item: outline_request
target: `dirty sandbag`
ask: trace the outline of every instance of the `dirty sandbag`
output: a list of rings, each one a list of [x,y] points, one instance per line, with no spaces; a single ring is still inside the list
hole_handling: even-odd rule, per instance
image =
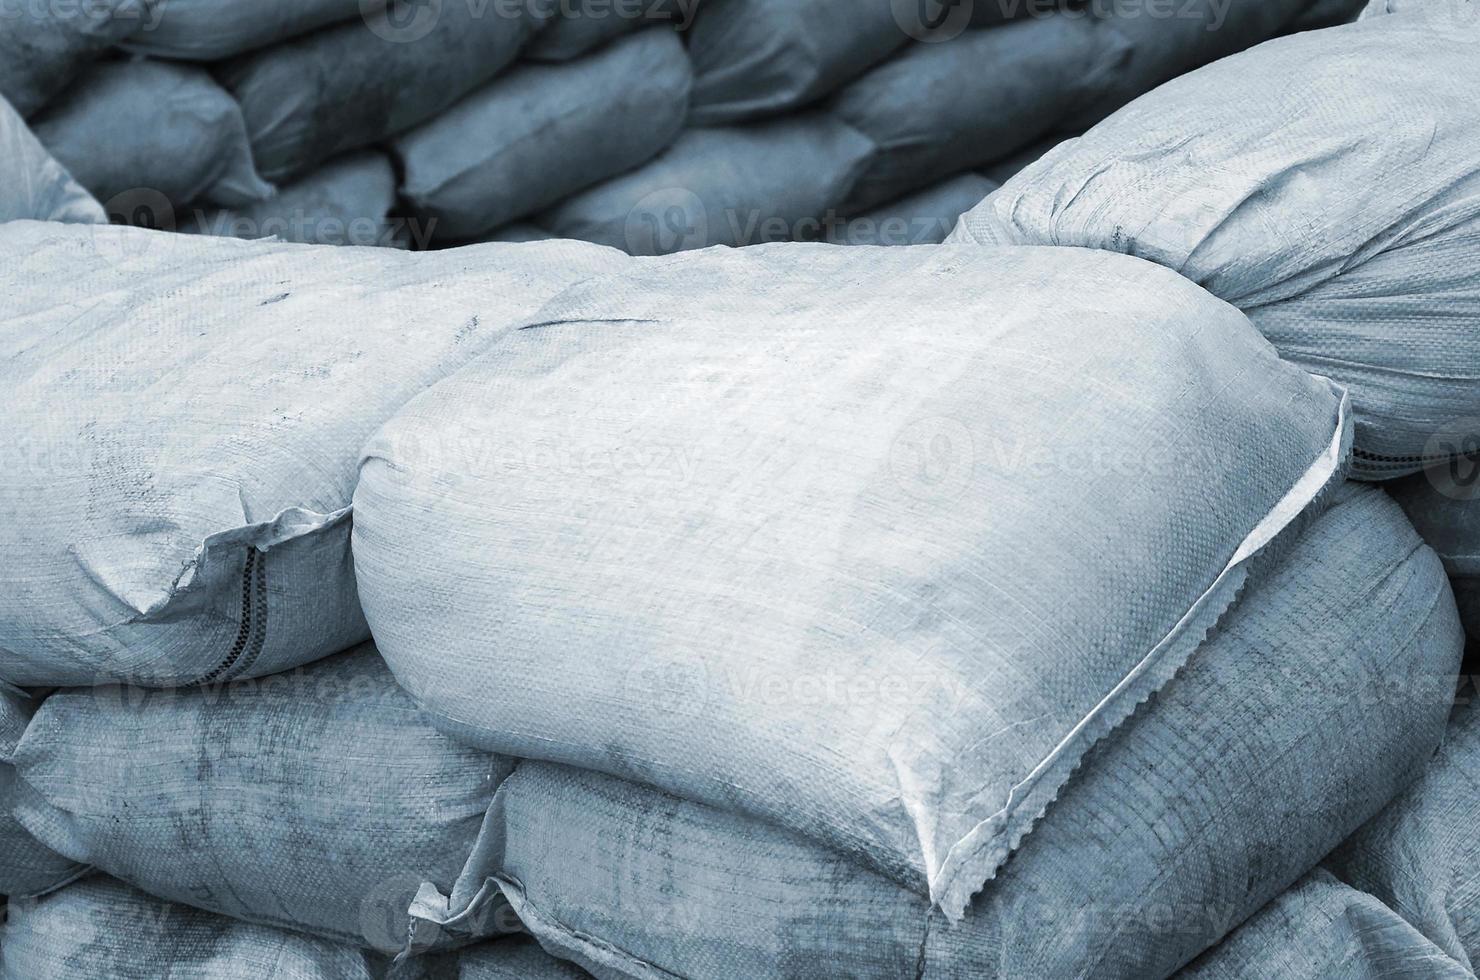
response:
[[[153,26],[130,36],[126,45],[129,50],[162,57],[196,61],[214,61],[281,42],[337,22],[354,20],[377,12],[387,5],[387,0],[255,0],[251,4],[228,0],[153,0]]]
[[[578,61],[555,65],[530,65],[516,68],[435,119],[400,137],[393,145],[404,166],[403,194],[420,216],[434,222],[433,233],[442,240],[466,240],[540,210],[580,190],[638,166],[660,153],[676,138],[683,124],[690,81],[690,66],[682,43],[671,30],[655,29],[633,35]]]
[[[1423,472],[1388,483],[1384,486],[1404,509],[1420,534],[1444,561],[1467,633],[1476,644],[1480,644],[1480,459],[1458,456],[1445,463],[1429,467]]]
[[[523,0],[529,4],[554,6],[555,11],[545,22],[545,26],[521,52],[521,57],[530,60],[552,62],[567,61],[585,54],[627,33],[653,26],[666,26],[669,30],[687,31],[698,12],[701,0],[608,0],[596,3],[572,3],[567,0]]]
[[[841,204],[877,148],[863,134],[827,115],[812,113],[747,126],[688,130],[661,156],[639,169],[575,195],[539,216],[536,223],[560,236],[614,246],[635,255],[659,255],[716,245],[736,246],[817,236],[827,215]]]
[[[87,72],[31,122],[37,137],[74,177],[112,211],[128,213],[136,203],[158,202],[160,211],[179,207],[201,199],[222,206],[242,206],[269,197],[274,190],[255,171],[240,109],[230,95],[201,68],[156,61],[135,60],[102,62]]]
[[[0,408],[0,426],[26,454],[0,478],[5,561],[0,567],[0,678],[24,686],[87,686],[107,677],[151,686],[213,681],[271,673],[336,652],[369,636],[355,592],[348,548],[349,505],[362,443],[403,401],[485,349],[569,282],[623,265],[621,253],[576,242],[483,246],[424,253],[256,242],[111,227],[12,222],[0,226],[0,270],[7,302],[0,325],[0,383],[12,396]]]
[[[272,181],[305,171],[337,154],[384,140],[442,112],[492,78],[515,59],[522,44],[539,28],[539,21],[523,6],[514,17],[504,16],[497,6],[452,0],[426,0],[409,13],[397,5],[359,20],[330,27],[227,63],[218,73],[242,106],[256,162],[263,175]]]
[[[354,557],[361,599],[381,650],[401,681],[447,731],[488,749],[607,771],[788,825],[882,870],[957,915],[1014,848],[1089,748],[1178,670],[1261,564],[1257,557],[1337,480],[1351,435],[1339,389],[1281,361],[1241,314],[1175,274],[1142,260],[1079,249],[852,248],[789,244],[671,256],[571,286],[498,348],[408,404],[367,443],[355,496]],[[800,694],[820,683],[906,693],[818,711]],[[454,526],[462,547],[439,546]]]
[[[1129,980],[1164,977],[1208,946],[1313,866],[1327,851],[1402,790],[1442,736],[1461,637],[1438,560],[1422,546],[1394,503],[1375,488],[1347,485],[1344,498],[1309,526],[1267,580],[1256,583],[1173,681],[1090,753],[1032,833],[954,927],[930,912],[926,901],[832,851],[771,825],[588,771],[524,761],[501,788],[491,816],[504,847],[502,881],[516,912],[549,947],[616,975],[778,978],[796,976],[799,962],[815,977],[1089,977]],[[1386,685],[1392,675],[1432,682],[1424,696],[1395,697]],[[817,705],[830,704],[826,688],[815,688]]]
[[[241,922],[195,908],[155,898],[112,878],[96,875],[39,899],[11,900],[0,939],[0,956],[4,980],[76,980],[80,978],[127,978],[166,977],[187,980],[374,980],[373,965],[362,950],[284,930]]]
[[[1136,101],[1078,139],[1061,144],[963,217],[952,240],[997,244],[1072,245],[1126,252],[1166,265],[1244,310],[1286,358],[1349,389],[1357,418],[1355,475],[1371,479],[1394,478],[1451,457],[1457,444],[1443,436],[1480,415],[1480,172],[1473,164],[1480,119],[1463,107],[1480,103],[1480,74],[1473,71],[1480,34],[1416,16],[1394,14],[1332,29],[1280,38],[1177,79]],[[1357,100],[1349,95],[1353,75],[1384,78]]]
[[[911,41],[896,15],[895,0],[706,0],[688,36],[695,72],[691,123],[700,126],[720,126],[794,110],[825,96]]]
[[[849,245],[905,245],[938,244],[948,236],[962,213],[973,207],[998,186],[996,182],[978,174],[968,173],[954,177],[926,190],[829,227],[825,238],[831,243]]]
[[[133,34],[158,24],[155,0],[83,0],[77,3],[16,3],[0,16],[4,26],[0,33],[0,94],[25,118],[33,115],[110,47]]]
[[[101,206],[38,141],[25,122],[4,99],[0,97],[0,159],[4,174],[0,179],[0,222],[23,219],[77,223],[105,223],[107,218]]]
[[[0,895],[17,897],[33,895],[51,890],[75,878],[86,870],[82,866],[58,854],[39,842],[15,820],[12,810],[16,793],[16,777],[11,763],[14,752],[40,700],[8,688],[0,687]]]
[[[14,757],[20,785],[15,816],[26,827],[57,850],[158,896],[261,925],[286,928],[384,952],[402,950],[408,934],[407,910],[424,882],[445,889],[463,873],[494,792],[512,763],[457,744],[430,728],[369,644],[292,673],[211,688],[145,692],[105,687],[58,692],[42,704]]]
[[[274,197],[243,209],[225,211],[193,206],[180,215],[178,231],[250,239],[266,238],[311,244],[407,247],[421,226],[391,218],[397,204],[397,178],[391,159],[381,152],[361,151],[339,157],[310,174],[281,187]],[[419,244],[425,245],[425,234]]]

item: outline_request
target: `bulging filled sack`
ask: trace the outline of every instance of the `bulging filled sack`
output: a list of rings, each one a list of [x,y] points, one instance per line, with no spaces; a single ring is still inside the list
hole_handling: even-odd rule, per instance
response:
[[[4,22],[0,35],[0,94],[23,116],[30,117],[105,50],[136,32],[157,25],[157,0],[86,0],[75,3],[16,2],[7,6],[0,18]]]
[[[501,880],[515,910],[544,943],[605,976],[718,978],[871,977],[1152,980],[1172,973],[1301,875],[1405,786],[1442,737],[1461,639],[1441,567],[1390,500],[1373,488],[1357,488],[1312,524],[1275,569],[1249,591],[1181,672],[1142,710],[1090,752],[1037,827],[955,926],[940,920],[924,900],[826,848],[773,826],[606,776],[544,763],[522,762],[500,789],[490,813],[503,847]],[[1384,683],[1394,675],[1414,684],[1396,696]]]
[[[32,122],[37,137],[80,183],[111,208],[127,204],[128,197],[161,197],[175,208],[200,199],[228,207],[245,205],[269,197],[274,189],[261,179],[254,167],[240,108],[226,91],[200,68],[159,61],[107,61],[89,70]]]
[[[682,43],[671,30],[657,29],[639,33],[579,61],[558,65],[529,65],[510,72],[430,122],[402,136],[394,145],[404,170],[403,194],[420,214],[435,221],[439,238],[466,240],[540,210],[573,193],[646,162],[672,143],[684,123],[691,70]]]
[[[1472,980],[1474,973],[1445,954],[1382,902],[1341,882],[1324,869],[1318,869],[1268,905],[1216,947],[1177,974],[1178,980],[1242,980],[1277,977],[1285,980]]]
[[[364,951],[291,932],[242,922],[155,898],[110,878],[95,876],[42,898],[10,902],[0,941],[0,960],[5,980],[78,980],[82,978],[167,978],[183,980],[374,980],[374,965]]]
[[[16,779],[12,761],[15,750],[38,703],[18,691],[0,688],[0,895],[15,897],[33,895],[53,889],[78,876],[84,868],[43,845],[18,823],[12,813],[16,792]]]
[[[440,113],[496,75],[516,57],[520,47],[541,23],[523,5],[510,17],[501,5],[449,0],[428,0],[409,7],[395,5],[352,22],[327,28],[228,63],[219,74],[241,104],[257,165],[266,178],[275,180],[304,172],[337,154],[384,140]]]
[[[1458,457],[1445,464],[1431,467],[1420,473],[1386,484],[1387,489],[1404,509],[1422,537],[1443,559],[1457,602],[1461,618],[1470,637],[1480,644],[1480,459]]]
[[[423,881],[447,889],[469,858],[494,792],[511,763],[455,743],[428,726],[369,644],[296,672],[229,685],[172,692],[109,688],[57,692],[42,705],[14,757],[21,782],[15,816],[39,838],[65,854],[159,896],[261,925],[299,930],[350,944],[388,951],[401,949],[408,934],[407,910]]]
[[[823,97],[907,43],[911,38],[896,16],[895,5],[908,9],[902,0],[707,0],[687,37],[696,72],[690,119],[697,126],[720,126],[793,110]]]
[[[80,223],[104,223],[107,219],[100,204],[76,182],[63,166],[41,145],[24,121],[5,99],[0,97],[0,158],[4,168],[0,175],[0,222],[22,219]]]
[[[650,260],[566,290],[497,350],[409,404],[366,445],[355,500],[354,556],[361,598],[382,651],[401,681],[447,731],[487,749],[596,769],[768,819],[817,838],[929,895],[954,918],[1027,832],[1087,750],[1178,670],[1250,578],[1250,561],[1306,510],[1339,473],[1349,432],[1340,391],[1281,361],[1240,314],[1174,274],[1143,261],[1077,249],[844,248],[783,245]]]
[[[612,0],[594,3],[574,3],[569,0],[525,0],[525,2],[554,8],[554,15],[545,21],[545,26],[520,53],[524,59],[549,62],[567,61],[587,53],[629,32],[648,27],[663,25],[679,30],[687,30],[693,22],[701,0]]]
[[[151,685],[184,684],[271,673],[336,652],[367,637],[349,557],[349,507],[359,451],[367,437],[406,399],[498,341],[513,321],[535,310],[565,284],[624,263],[621,253],[568,242],[409,254],[385,249],[344,249],[165,234],[131,228],[14,222],[0,226],[0,267],[7,303],[0,325],[0,381],[8,392],[0,422],[20,454],[0,475],[6,561],[0,564],[0,678],[24,686],[79,686],[113,678]]]
[[[829,231],[827,238],[831,243],[849,245],[908,245],[939,244],[947,237],[962,213],[973,207],[1000,185],[980,174],[966,173],[942,182],[926,190],[895,201],[888,205],[850,219]]]
[[[744,127],[687,130],[666,152],[642,168],[575,195],[539,216],[536,222],[561,237],[609,244],[635,255],[662,255],[714,245],[739,246],[817,236],[829,211],[841,204],[877,148],[863,134],[827,115],[812,113]]]
[[[1244,310],[1287,359],[1349,388],[1356,415],[1356,474],[1367,479],[1399,476],[1451,455],[1434,438],[1480,412],[1480,170],[1473,165],[1480,124],[1464,107],[1480,100],[1480,75],[1471,69],[1480,50],[1480,30],[1397,14],[1323,31],[1284,37],[1174,80],[1128,106],[1081,138],[1061,144],[965,216],[952,238],[961,242],[1076,245],[1125,252],[1166,265]],[[1359,99],[1351,98],[1352,77],[1383,78]]]
[[[213,61],[283,41],[339,21],[347,21],[377,13],[387,5],[387,0],[261,0],[242,4],[231,0],[153,0],[153,25],[128,38],[128,49],[162,57],[199,61]]]

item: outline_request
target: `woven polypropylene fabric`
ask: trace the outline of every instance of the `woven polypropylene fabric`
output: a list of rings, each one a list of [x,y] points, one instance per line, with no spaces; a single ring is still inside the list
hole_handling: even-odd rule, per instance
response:
[[[1440,555],[1450,576],[1461,618],[1472,641],[1480,643],[1480,458],[1461,458],[1427,468],[1424,472],[1390,482],[1384,486],[1403,508],[1422,537]]]
[[[9,103],[0,97],[0,161],[4,162],[0,175],[0,222],[28,219],[77,223],[103,223],[107,220],[102,208],[45,149]]]
[[[628,261],[617,252],[577,243],[481,247],[417,254],[165,235],[137,229],[18,222],[0,225],[0,268],[8,301],[0,325],[0,382],[9,392],[0,423],[20,452],[0,478],[6,560],[0,568],[0,677],[23,686],[90,685],[105,677],[161,685],[271,673],[339,651],[369,636],[354,590],[346,524],[359,451],[367,437],[407,399],[498,341],[511,325],[565,285]]]
[[[37,841],[15,818],[12,811],[16,793],[16,778],[11,759],[38,702],[17,692],[0,689],[0,895],[27,896],[50,890],[76,877],[84,868]]]
[[[355,501],[354,555],[361,597],[382,651],[402,682],[450,732],[491,750],[591,767],[778,821],[868,861],[957,914],[1041,813],[1086,749],[1171,676],[1234,599],[1254,554],[1299,516],[1337,473],[1349,435],[1339,391],[1280,361],[1242,316],[1175,274],[1140,260],[1080,249],[848,248],[786,245],[648,260],[565,291],[497,350],[409,405],[367,444]]]
[[[1286,357],[1351,389],[1357,425],[1355,474],[1373,479],[1403,475],[1454,452],[1453,426],[1473,435],[1480,408],[1480,278],[1480,172],[1473,165],[1480,124],[1464,107],[1480,100],[1480,76],[1470,69],[1480,51],[1480,22],[1397,14],[1275,40],[1172,81],[1130,105],[1082,137],[1060,145],[963,218],[952,241],[1074,245],[1126,252],[1169,266],[1245,311]],[[1352,78],[1382,78],[1352,99]]]
[[[357,949],[290,932],[242,922],[152,897],[115,880],[96,875],[43,898],[9,902],[6,924],[0,932],[0,954],[4,980],[77,980],[91,978],[114,980],[310,980],[373,980],[366,955]]]

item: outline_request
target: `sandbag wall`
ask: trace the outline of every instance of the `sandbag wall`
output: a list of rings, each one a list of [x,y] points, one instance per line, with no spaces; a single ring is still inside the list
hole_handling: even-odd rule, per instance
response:
[[[638,254],[796,239],[851,243],[920,244],[943,240],[978,170],[1085,127],[1165,79],[1278,34],[1355,14],[1357,3],[1340,0],[1211,0],[1161,6],[959,0],[939,8],[898,0],[595,0],[448,0],[229,4],[214,0],[95,0],[62,14],[29,9],[0,44],[0,86],[52,151],[119,221],[197,232],[306,242],[428,248],[483,240],[584,239]]]

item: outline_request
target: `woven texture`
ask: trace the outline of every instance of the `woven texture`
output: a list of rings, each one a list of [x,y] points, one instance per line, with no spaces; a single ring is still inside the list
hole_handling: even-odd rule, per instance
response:
[[[0,689],[0,894],[13,897],[32,895],[52,889],[77,876],[84,868],[37,841],[15,818],[12,811],[16,795],[16,777],[11,761],[15,750],[30,720],[38,702],[10,690]]]
[[[76,223],[105,223],[106,217],[101,207],[44,148],[10,104],[0,97],[0,161],[4,162],[0,175],[0,222],[27,219]]]
[[[771,247],[647,261],[565,291],[498,349],[409,405],[367,444],[355,501],[354,555],[362,600],[381,649],[400,680],[451,733],[494,751],[590,767],[775,820],[841,848],[958,912],[1041,813],[1087,748],[1171,676],[1236,597],[1253,555],[1300,515],[1338,471],[1348,433],[1338,392],[1281,361],[1241,315],[1174,274],[1139,260],[1081,250]]]
[[[1443,559],[1454,591],[1461,618],[1472,641],[1480,642],[1480,459],[1460,458],[1439,466],[1430,467],[1422,473],[1387,483],[1386,488],[1404,509],[1420,534]]]

